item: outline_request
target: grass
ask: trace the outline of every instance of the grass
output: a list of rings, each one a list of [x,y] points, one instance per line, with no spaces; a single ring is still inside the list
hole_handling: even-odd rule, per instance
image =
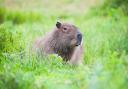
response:
[[[64,13],[63,10],[57,13],[59,14],[50,11],[51,7],[49,7],[47,13],[36,12],[26,11],[28,12],[22,11],[13,10],[5,9],[1,9],[0,16],[1,23],[0,26],[0,89],[127,89],[128,87],[128,34],[128,16],[123,15],[119,10],[110,11],[107,15],[102,14],[102,12],[98,14],[94,11],[91,12],[93,13],[85,14],[85,12],[82,14],[71,12]],[[49,31],[54,27],[58,17],[63,21],[71,22],[77,25],[80,29],[83,34],[84,44],[84,57],[83,64],[78,66],[73,66],[63,63],[61,58],[55,55],[51,55],[45,58],[38,58],[31,54],[30,48],[35,38],[40,36],[44,36],[45,33]],[[65,4],[73,1],[71,0],[66,0]],[[76,2],[80,2],[76,0]]]

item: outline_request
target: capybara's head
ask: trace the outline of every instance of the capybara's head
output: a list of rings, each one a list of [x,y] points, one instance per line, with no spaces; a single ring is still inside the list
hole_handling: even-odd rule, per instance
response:
[[[56,25],[56,29],[55,34],[57,35],[55,35],[58,40],[58,42],[59,44],[64,46],[65,48],[65,46],[68,47],[72,47],[79,46],[81,43],[82,39],[82,35],[78,28],[75,26],[71,24],[67,23],[65,23],[57,22]]]

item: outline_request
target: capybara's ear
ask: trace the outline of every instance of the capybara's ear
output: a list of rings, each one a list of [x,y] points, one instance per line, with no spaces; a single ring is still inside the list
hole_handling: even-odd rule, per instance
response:
[[[61,27],[61,23],[59,22],[57,22],[56,25],[57,28],[60,28]]]

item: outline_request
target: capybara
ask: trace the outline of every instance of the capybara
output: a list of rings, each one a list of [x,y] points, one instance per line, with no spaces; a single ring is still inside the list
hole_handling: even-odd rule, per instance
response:
[[[45,55],[50,54],[56,54],[62,57],[63,61],[65,61],[71,64],[77,64],[81,63],[83,51],[82,42],[82,35],[78,28],[74,25],[67,23],[65,23],[57,22],[55,27],[52,31],[48,33],[42,38],[37,39],[34,44],[34,49],[36,49],[40,55],[47,54]]]

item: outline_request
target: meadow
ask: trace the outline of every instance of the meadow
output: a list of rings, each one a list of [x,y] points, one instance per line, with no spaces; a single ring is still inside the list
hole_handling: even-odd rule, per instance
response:
[[[95,0],[89,0],[91,1],[83,0],[54,0],[54,2],[47,0],[38,0],[40,1],[32,0],[1,0],[0,3],[0,89],[128,89],[128,17],[127,0],[122,1],[120,0],[109,0],[104,4]],[[84,55],[83,64],[78,66],[73,66],[68,64],[64,64],[61,58],[55,55],[50,55],[45,58],[39,58],[32,54],[31,47],[35,38],[42,36],[53,28],[58,20],[65,22],[70,22],[74,24],[79,27],[83,35]]]

